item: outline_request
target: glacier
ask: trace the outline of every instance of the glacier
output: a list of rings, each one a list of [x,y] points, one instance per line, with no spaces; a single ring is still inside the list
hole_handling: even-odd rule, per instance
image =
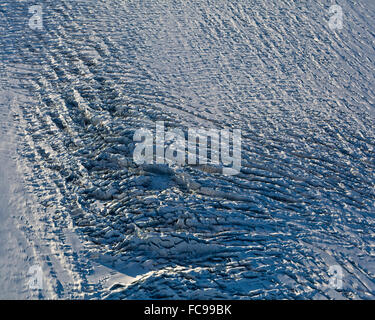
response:
[[[375,4],[372,0],[304,1],[223,0],[219,1],[43,0],[36,11],[29,8],[39,2],[1,0],[0,6],[1,153],[0,200],[2,223],[0,227],[0,298],[26,299],[375,299],[375,30]],[[240,173],[230,176],[222,175],[222,166],[137,164],[133,161],[134,133],[137,129],[153,129],[158,121],[187,133],[189,128],[242,130],[242,160]],[[43,286],[39,289],[28,288],[29,270],[38,265],[43,271]],[[342,8],[342,27],[332,29],[333,2]],[[333,267],[341,271],[342,286],[331,286]]]

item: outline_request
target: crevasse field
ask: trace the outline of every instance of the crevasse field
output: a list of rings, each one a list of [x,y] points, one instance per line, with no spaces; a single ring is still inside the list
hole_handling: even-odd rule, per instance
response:
[[[298,0],[184,1],[72,0],[0,1],[0,299],[375,299],[375,2],[371,0]],[[141,128],[154,130],[156,121],[164,121],[166,128],[240,129],[242,133],[242,165],[238,175],[223,175],[221,165],[138,165],[133,160],[135,130]],[[343,28],[330,28],[334,13],[328,10],[335,4],[342,8]],[[29,8],[34,5],[42,5],[39,29]],[[41,270],[39,288],[32,287],[33,270]]]

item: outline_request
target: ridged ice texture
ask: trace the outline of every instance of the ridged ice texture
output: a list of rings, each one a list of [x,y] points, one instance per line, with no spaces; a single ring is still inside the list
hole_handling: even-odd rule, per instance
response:
[[[30,103],[20,106],[18,125],[20,129],[19,157],[28,171],[26,177],[41,206],[52,208],[53,214],[44,218],[52,224],[51,233],[65,227],[67,218],[72,219],[76,232],[86,240],[88,248],[82,255],[90,256],[91,251],[103,254],[117,271],[144,270],[134,281],[90,294],[87,274],[91,264],[79,265],[80,256],[67,247],[65,255],[70,255],[82,282],[80,289],[86,296],[115,299],[160,298],[361,298],[375,298],[375,172],[375,72],[375,5],[370,1],[343,0],[344,29],[333,31],[328,26],[330,1],[124,1],[87,1],[43,0],[43,31],[34,31],[27,27],[29,2],[4,1],[0,4],[1,60],[8,68],[7,77],[18,77],[30,91]],[[242,167],[240,175],[228,177],[210,166],[187,166],[169,169],[156,166],[136,166],[132,160],[133,134],[136,127],[154,128],[154,122],[164,120],[166,128],[225,128],[242,130]],[[325,286],[329,281],[328,269],[333,265],[340,265],[344,272],[343,290],[328,290]]]

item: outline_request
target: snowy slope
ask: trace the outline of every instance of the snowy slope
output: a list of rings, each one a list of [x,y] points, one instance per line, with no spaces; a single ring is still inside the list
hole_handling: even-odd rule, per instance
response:
[[[12,162],[19,177],[18,200],[22,219],[13,225],[26,240],[19,245],[15,260],[19,273],[36,262],[42,265],[46,284],[38,297],[131,299],[144,298],[318,298],[375,298],[375,218],[375,125],[374,97],[375,35],[373,28],[375,6],[372,1],[341,0],[339,4],[344,11],[344,29],[331,31],[328,24],[332,1],[133,1],[117,0],[97,1],[43,0],[43,30],[33,30],[28,26],[30,4],[26,1],[3,1],[0,5],[2,90],[22,96],[6,110],[7,100],[2,100],[2,122],[11,111],[16,153]],[[133,135],[136,128],[152,128],[162,119],[169,128],[225,128],[242,130],[242,170],[237,176],[226,176],[211,166],[185,166],[169,170],[156,166],[138,166],[132,161]],[[330,266],[340,266],[343,271],[343,289],[328,288]],[[7,260],[12,259],[1,250],[1,282],[8,286]],[[2,204],[15,195],[7,189],[6,175],[2,169]],[[20,282],[20,292],[29,294]],[[1,215],[12,216],[4,208]]]

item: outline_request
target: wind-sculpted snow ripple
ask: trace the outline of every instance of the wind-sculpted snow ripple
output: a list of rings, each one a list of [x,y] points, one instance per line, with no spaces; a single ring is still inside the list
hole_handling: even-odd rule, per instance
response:
[[[373,298],[375,293],[374,272],[375,136],[374,89],[375,38],[371,28],[375,11],[365,3],[341,0],[345,16],[345,29],[338,31],[331,31],[327,24],[330,1],[301,3],[297,1],[218,1],[87,1],[49,0],[43,4],[43,31],[17,27],[11,44],[5,37],[0,40],[4,47],[2,59],[14,65],[17,72],[13,76],[23,79],[37,103],[20,107],[25,139],[19,153],[30,170],[29,183],[42,205],[56,209],[54,219],[58,220],[66,214],[70,216],[77,231],[91,244],[88,251],[103,253],[111,262],[112,268],[125,273],[131,269],[143,268],[144,272],[130,284],[119,284],[101,293],[105,298]],[[136,165],[131,157],[134,148],[133,135],[137,128],[154,128],[156,121],[164,121],[167,128],[229,128],[242,130],[242,166],[239,175],[226,176],[211,166],[168,167],[157,165]],[[23,1],[1,5],[1,16],[12,26],[12,18],[20,24],[28,9]],[[344,271],[344,286],[342,290],[325,290],[330,265],[340,265]],[[16,67],[21,62],[32,67],[31,75]]]

